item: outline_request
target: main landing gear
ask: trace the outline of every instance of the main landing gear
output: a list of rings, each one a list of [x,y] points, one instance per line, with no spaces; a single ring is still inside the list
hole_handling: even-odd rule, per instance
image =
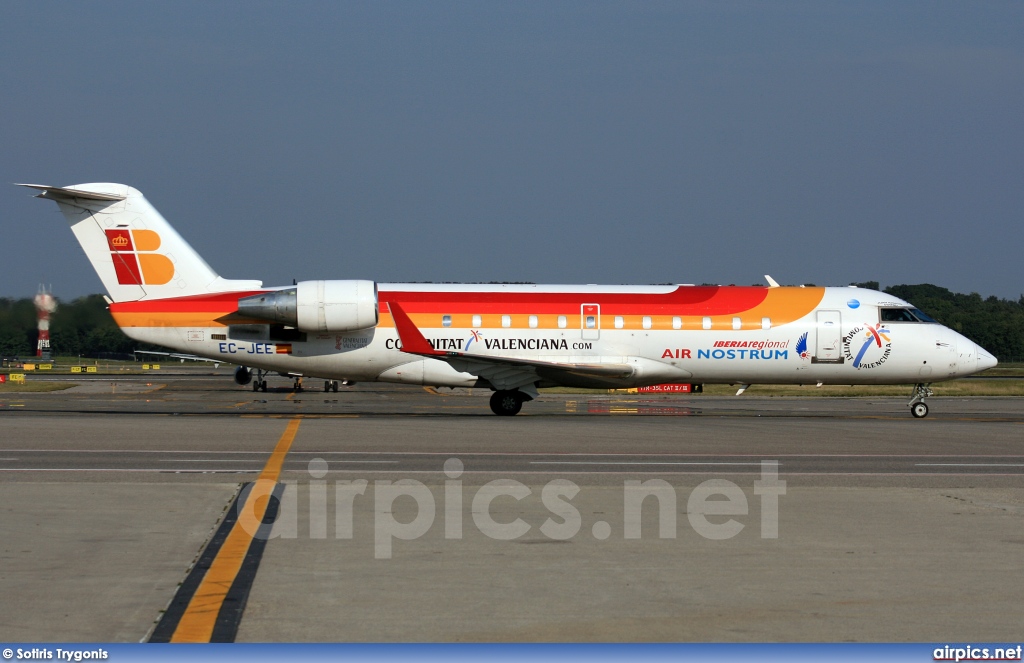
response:
[[[528,395],[518,390],[498,390],[493,393],[490,399],[490,407],[493,413],[500,416],[513,416],[519,413],[522,407],[523,402],[531,399]]]
[[[252,373],[255,373],[255,378],[252,382],[252,388],[254,392],[261,391],[265,393],[267,390],[267,382],[265,378],[269,371],[265,371],[260,369],[253,369]]]
[[[916,418],[923,418],[927,416],[929,409],[924,399],[933,395],[933,391],[929,388],[930,384],[922,383],[916,384],[910,401],[907,405],[910,407],[912,416]]]
[[[324,393],[333,391],[337,394],[339,386],[339,381],[335,380],[328,380],[324,382]]]

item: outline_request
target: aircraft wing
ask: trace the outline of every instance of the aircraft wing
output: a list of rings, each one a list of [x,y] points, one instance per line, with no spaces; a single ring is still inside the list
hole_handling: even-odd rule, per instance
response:
[[[144,354],[162,356],[182,360],[203,361],[213,363],[216,365],[223,363],[230,363],[223,360],[215,360],[190,354],[162,352],[156,351],[144,351],[136,350],[133,354]]]
[[[506,357],[497,357],[460,352],[435,350],[399,305],[392,302],[390,308],[402,346],[403,352],[445,361],[458,371],[473,374],[485,379],[496,389],[520,389],[528,392],[535,391],[532,386],[540,380],[550,380],[555,382],[572,384],[582,379],[598,380],[612,382],[629,378],[634,374],[634,368],[627,364],[602,364],[548,362],[536,360]]]

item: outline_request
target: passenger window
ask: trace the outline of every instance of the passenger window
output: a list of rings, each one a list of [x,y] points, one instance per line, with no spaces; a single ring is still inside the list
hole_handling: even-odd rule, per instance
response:
[[[451,315],[443,315],[442,318],[442,326],[445,327],[451,327],[452,322]]]
[[[741,318],[737,317],[732,317],[732,330],[742,330],[742,323]]]
[[[771,330],[771,317],[763,317],[761,320],[761,326],[762,330]]]
[[[710,317],[709,317],[704,316],[702,320],[702,328],[706,330],[708,330],[712,328],[712,322]]]
[[[642,319],[642,325],[644,329],[652,329],[652,318],[649,316],[644,316]]]
[[[560,315],[557,319],[557,326],[560,328],[566,328],[567,324],[567,320],[566,316],[562,315]]]
[[[528,323],[530,328],[537,328],[538,324],[538,317],[535,315],[530,315],[528,319]]]
[[[596,317],[592,315],[587,315],[585,321],[585,325],[587,329],[592,329],[596,328]]]
[[[624,326],[624,320],[622,316],[615,316],[614,321],[614,327],[617,329],[622,329]]]
[[[676,316],[672,318],[672,327],[677,330],[682,328],[682,322],[681,317]]]
[[[481,327],[482,325],[482,317],[479,315],[473,315],[472,320],[472,326],[475,327]]]
[[[502,320],[502,327],[507,328],[511,327],[511,316],[509,315],[502,315],[501,322]]]

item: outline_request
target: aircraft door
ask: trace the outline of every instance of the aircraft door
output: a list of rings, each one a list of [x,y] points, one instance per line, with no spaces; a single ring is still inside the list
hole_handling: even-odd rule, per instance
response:
[[[598,340],[600,335],[600,309],[599,304],[582,304],[581,309],[581,321],[582,339],[589,340]]]
[[[837,310],[823,310],[817,312],[817,332],[816,353],[814,359],[816,363],[842,363],[841,328],[841,313]]]

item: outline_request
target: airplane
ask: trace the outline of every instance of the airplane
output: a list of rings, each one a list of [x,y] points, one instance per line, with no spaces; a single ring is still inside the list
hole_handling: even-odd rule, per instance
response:
[[[972,341],[942,325],[911,304],[886,293],[854,287],[783,287],[767,276],[768,286],[463,284],[379,283],[365,279],[300,281],[289,286],[265,287],[260,280],[227,280],[217,274],[136,189],[123,184],[93,183],[64,187],[24,184],[58,205],[106,289],[111,316],[128,337],[183,353],[239,365],[235,382],[265,391],[267,374],[325,379],[325,389],[337,390],[338,382],[377,381],[440,387],[481,387],[493,390],[489,405],[496,415],[513,416],[544,387],[629,388],[668,383],[719,383],[740,385],[737,395],[753,384],[914,384],[908,407],[915,418],[927,417],[931,383],[967,376],[997,365],[996,358]]]

